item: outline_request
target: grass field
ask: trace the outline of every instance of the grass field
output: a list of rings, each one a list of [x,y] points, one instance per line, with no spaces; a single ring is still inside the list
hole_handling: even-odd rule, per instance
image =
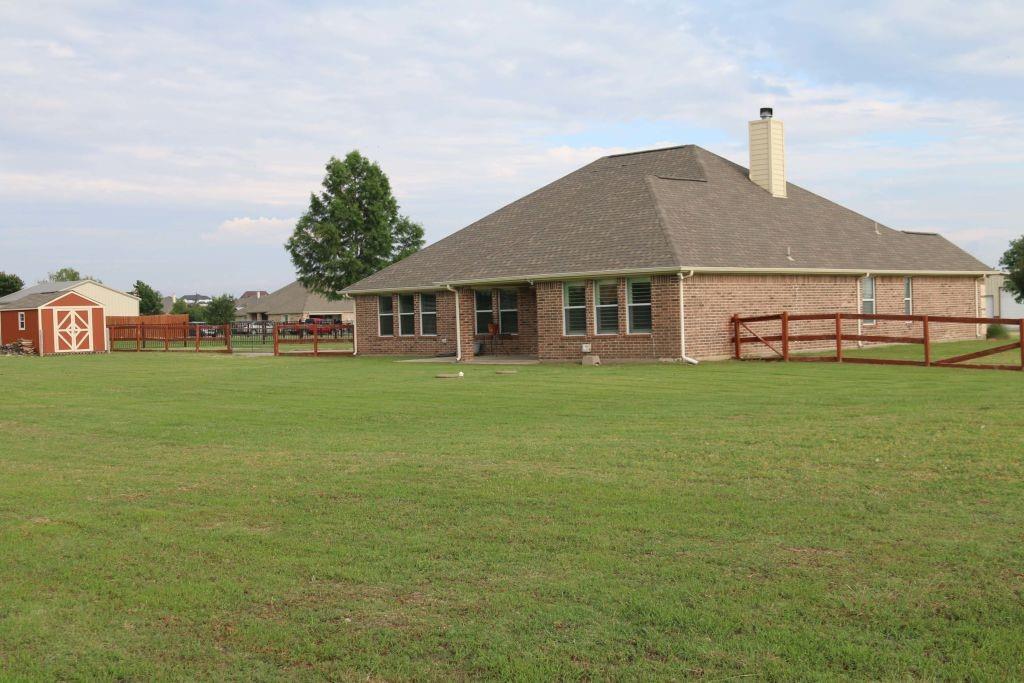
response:
[[[368,359],[237,357],[215,354],[125,354],[42,359],[0,358],[0,679],[363,679],[940,678],[1003,679],[1024,677],[1024,374],[923,368],[727,362],[700,365],[528,366],[503,377],[493,367],[467,366],[463,380],[434,380],[439,367]]]

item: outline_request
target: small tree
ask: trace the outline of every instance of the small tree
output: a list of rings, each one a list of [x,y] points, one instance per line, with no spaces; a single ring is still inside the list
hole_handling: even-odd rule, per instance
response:
[[[285,245],[296,268],[300,282],[306,287],[331,299],[339,298],[342,289],[417,251],[424,244],[422,227],[399,213],[399,206],[393,195],[388,178],[379,166],[356,151],[352,151],[342,160],[332,157],[327,164],[321,195],[311,194],[309,209],[298,221],[292,235]]]
[[[225,294],[213,298],[205,308],[206,322],[217,325],[229,324],[234,321],[236,313],[235,300],[231,295]]]
[[[1009,249],[1001,256],[1000,266],[1008,272],[1003,286],[1014,298],[1019,303],[1024,303],[1024,236],[1011,241]]]
[[[173,304],[170,312],[173,314],[185,314],[189,313],[189,305],[185,300],[181,299],[177,299]]]
[[[24,287],[24,283],[21,278],[14,274],[10,274],[0,271],[0,296],[4,296],[18,291]]]
[[[161,294],[143,281],[137,280],[131,293],[139,297],[139,309],[141,315],[157,315],[161,313],[163,308]]]

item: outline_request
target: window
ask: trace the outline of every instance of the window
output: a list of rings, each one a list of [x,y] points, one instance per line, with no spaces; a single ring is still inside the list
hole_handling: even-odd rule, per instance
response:
[[[18,312],[18,327],[19,331],[26,331],[26,312]]]
[[[514,290],[499,290],[499,329],[501,334],[518,334],[518,292]]]
[[[903,299],[904,309],[904,315],[913,315],[913,291],[912,278],[908,277],[904,277],[904,295]]]
[[[392,296],[378,296],[378,308],[379,336],[393,336],[394,332],[393,307],[393,303]]]
[[[865,314],[872,314],[876,313],[875,278],[869,276],[861,279],[861,312]],[[870,325],[875,324],[876,321],[872,319],[865,319],[864,324]]]
[[[649,279],[630,279],[627,288],[629,333],[648,333],[652,331],[651,283]]]
[[[566,282],[563,287],[564,335],[586,335],[586,288],[584,283],[570,283]]]
[[[398,298],[399,300],[399,336],[411,336],[415,334],[414,294],[400,294]]]
[[[489,327],[493,319],[493,303],[491,290],[475,290],[476,334],[490,334]]]
[[[420,329],[422,335],[435,336],[437,332],[436,294],[420,294]]]
[[[596,334],[618,334],[618,282],[614,280],[607,280],[594,282],[595,300],[595,328]]]

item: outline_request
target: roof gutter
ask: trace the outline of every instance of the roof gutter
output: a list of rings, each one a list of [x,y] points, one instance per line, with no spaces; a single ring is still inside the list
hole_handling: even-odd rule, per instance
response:
[[[453,286],[467,286],[492,285],[616,276],[666,274],[688,273],[693,274],[769,274],[792,275],[846,275],[862,277],[867,270],[863,268],[803,268],[781,267],[777,268],[713,267],[672,267],[641,268],[533,274],[511,277],[470,279],[436,282],[421,287],[379,288],[345,291],[346,296],[397,293],[409,293],[447,289]],[[869,270],[873,275],[957,277],[976,277],[1000,274],[995,270],[886,270]]]

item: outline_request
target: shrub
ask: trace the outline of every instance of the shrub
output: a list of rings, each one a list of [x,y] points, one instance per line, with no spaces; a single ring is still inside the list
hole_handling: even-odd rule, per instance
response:
[[[1009,331],[1006,326],[996,324],[988,325],[986,337],[989,339],[1008,339],[1010,336]]]

